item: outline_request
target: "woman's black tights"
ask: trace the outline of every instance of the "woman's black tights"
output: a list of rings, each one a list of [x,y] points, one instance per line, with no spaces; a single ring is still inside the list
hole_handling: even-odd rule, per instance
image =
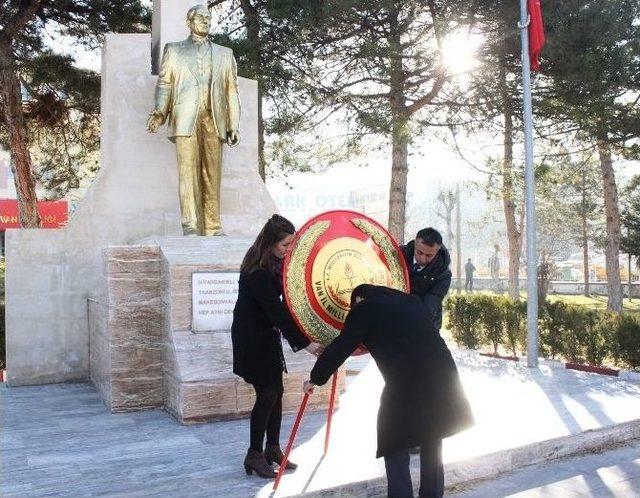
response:
[[[282,401],[283,389],[282,384],[272,384],[270,385],[253,385],[256,392],[256,400],[251,414],[250,429],[250,445],[251,449],[262,452],[265,433],[266,431],[266,440],[267,444],[279,445],[280,430],[282,415]]]

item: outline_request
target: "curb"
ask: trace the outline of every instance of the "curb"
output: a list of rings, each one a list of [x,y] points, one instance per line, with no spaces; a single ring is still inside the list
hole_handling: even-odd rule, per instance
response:
[[[581,371],[599,375],[604,375],[613,377],[630,382],[640,384],[640,372],[624,369],[614,369],[607,367],[597,366],[585,364],[577,364],[569,362],[562,362],[557,360],[541,359],[539,361],[540,365],[545,365],[551,368],[569,369]]]
[[[618,377],[620,370],[601,366],[588,364],[582,364],[567,362],[565,364],[565,368],[593,373]]]
[[[520,361],[520,357],[514,356],[505,356],[495,353],[483,352],[479,352],[479,355],[482,356],[497,359],[513,361],[518,362]]]
[[[565,369],[574,370],[613,377],[630,382],[640,384],[640,372],[626,369],[618,369],[602,366],[569,362],[544,358],[539,357],[539,365],[544,365],[553,369]],[[452,349],[452,352],[475,355],[498,360],[504,360],[517,362],[526,365],[528,357],[524,356],[517,357],[497,355],[492,353],[466,349]]]

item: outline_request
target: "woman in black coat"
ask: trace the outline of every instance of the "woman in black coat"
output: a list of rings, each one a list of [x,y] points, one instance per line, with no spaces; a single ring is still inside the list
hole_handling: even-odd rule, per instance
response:
[[[281,298],[282,290],[282,269],[283,259],[294,238],[295,229],[291,222],[279,215],[273,215],[263,228],[254,243],[245,255],[240,271],[238,300],[235,305],[231,332],[233,347],[233,372],[252,385],[256,392],[256,400],[251,414],[250,429],[250,447],[244,462],[246,472],[250,475],[255,471],[260,477],[271,478],[276,476],[270,464],[281,462],[283,456],[279,443],[282,408],[283,382],[282,375],[286,368],[282,347],[281,335],[285,337],[294,352],[304,348],[315,355],[321,351],[321,346],[308,340],[297,327]],[[264,434],[266,433],[266,446],[263,453]],[[296,468],[296,464],[288,464],[286,468]]]
[[[324,351],[318,359],[305,386],[307,393],[316,385],[323,385],[336,369],[362,344],[369,350],[385,381],[380,403],[377,428],[378,438],[377,457],[385,457],[389,496],[395,498],[413,497],[409,467],[409,449],[417,446],[421,447],[421,478],[420,497],[441,497],[444,491],[444,477],[441,455],[441,440],[468,428],[473,422],[471,411],[460,382],[456,366],[449,350],[430,319],[430,313],[416,296],[384,287],[360,284],[352,293],[352,306],[341,334]]]

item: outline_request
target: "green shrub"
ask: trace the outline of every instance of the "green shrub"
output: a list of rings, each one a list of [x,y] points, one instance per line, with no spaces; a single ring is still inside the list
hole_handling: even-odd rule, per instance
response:
[[[587,314],[586,310],[577,306],[570,305],[565,308],[564,314],[561,318],[562,326],[561,340],[562,346],[560,351],[563,356],[571,362],[580,363],[584,361],[583,346],[586,341],[586,336],[594,326],[588,322],[590,318]]]
[[[640,319],[628,314],[622,314],[617,317],[617,323],[613,332],[613,355],[615,360],[623,365],[637,370],[640,366]]]
[[[480,317],[480,311],[479,307],[474,299],[470,299],[466,296],[459,295],[455,296],[450,296],[444,305],[448,315],[448,326],[457,345],[472,349],[476,349],[480,343],[480,334],[481,330]]]
[[[526,351],[526,302],[521,301],[517,301],[507,297],[502,298],[503,313],[505,346],[514,356],[518,356],[518,345],[521,351]]]
[[[563,335],[565,327],[565,317],[567,313],[567,305],[560,301],[547,303],[540,309],[539,316],[539,348],[542,355],[553,359],[564,352],[563,341]]]
[[[547,302],[539,309],[539,349],[542,356],[554,358],[560,357],[573,362],[585,362],[595,365],[602,365],[607,358],[615,360],[617,365],[640,369],[640,317],[626,314],[620,315],[556,301],[551,303]],[[516,301],[506,297],[477,294],[450,296],[445,303],[449,327],[457,344],[466,348],[475,349],[484,344],[492,346],[495,354],[501,346],[517,357],[518,349],[526,351],[526,302]]]
[[[476,299],[476,304],[479,308],[479,316],[481,320],[483,333],[481,340],[482,343],[492,345],[494,354],[498,354],[498,347],[503,343],[503,334],[504,308],[502,300],[486,295],[478,295]]]
[[[589,317],[588,322],[589,329],[583,338],[584,355],[587,362],[593,365],[602,365],[604,361],[612,352],[613,338],[613,334],[618,317],[615,314],[606,312],[598,312],[594,310],[588,310]]]

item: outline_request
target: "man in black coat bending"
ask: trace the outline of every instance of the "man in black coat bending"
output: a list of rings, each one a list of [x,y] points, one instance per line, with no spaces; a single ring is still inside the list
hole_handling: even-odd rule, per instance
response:
[[[431,314],[436,330],[440,330],[442,323],[442,302],[449,290],[452,276],[450,269],[451,258],[448,251],[444,245],[441,234],[433,228],[428,227],[420,230],[413,241],[400,248],[409,269],[411,293],[417,296],[427,308]]]
[[[351,298],[351,308],[341,334],[328,345],[317,361],[304,388],[307,393],[313,391],[313,385],[324,385],[336,369],[363,343],[375,361],[385,381],[378,412],[377,435],[377,457],[384,457],[388,483],[388,496],[392,498],[414,498],[409,467],[409,449],[419,445],[421,457],[421,472],[420,497],[442,497],[444,493],[444,477],[441,453],[441,440],[469,427],[473,422],[470,408],[463,391],[454,361],[445,343],[429,318],[427,310],[415,296],[389,288],[364,284],[354,288]]]

